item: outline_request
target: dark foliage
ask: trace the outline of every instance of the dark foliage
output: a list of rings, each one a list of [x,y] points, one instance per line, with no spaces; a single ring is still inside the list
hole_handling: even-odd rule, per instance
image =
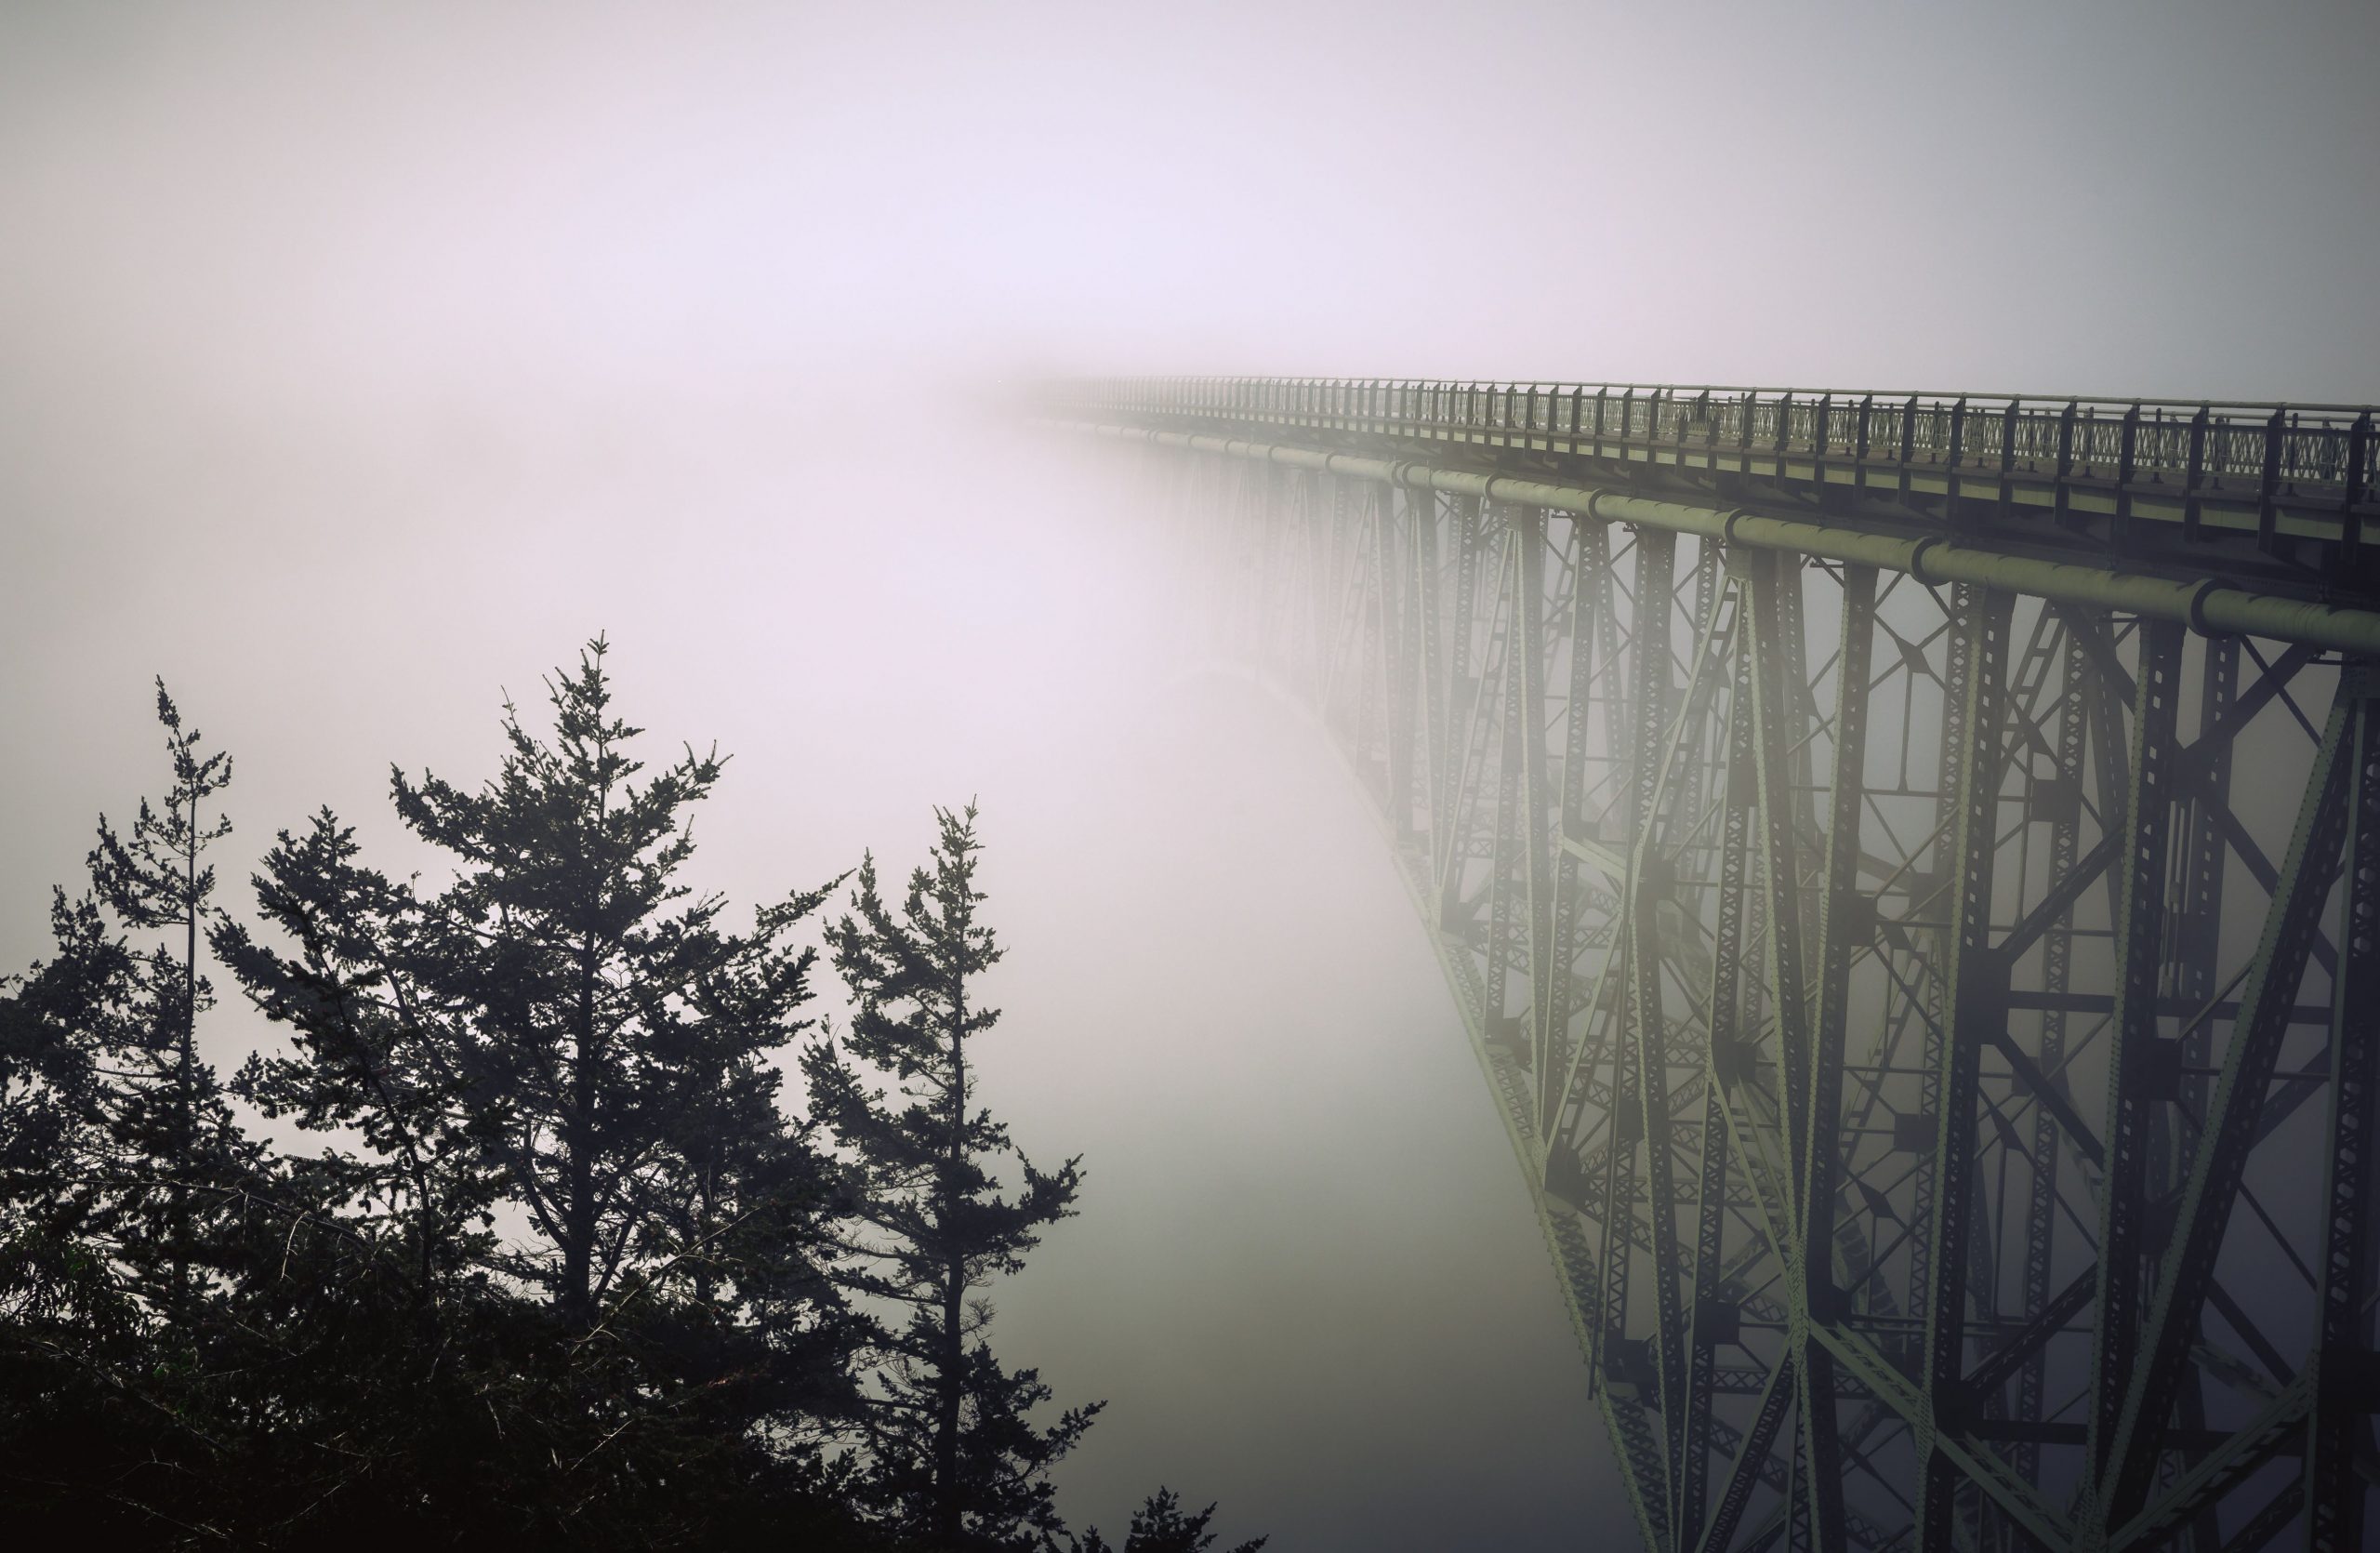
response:
[[[893,1110],[829,1042],[803,1054],[816,1117],[842,1147],[832,1154],[781,1103],[778,1063],[805,1036],[814,952],[791,941],[828,892],[800,891],[731,926],[725,901],[686,888],[690,809],[712,792],[724,763],[692,750],[650,775],[628,751],[640,732],[613,714],[601,640],[549,684],[554,733],[541,739],[507,708],[505,760],[483,787],[394,776],[396,811],[449,865],[436,890],[366,866],[352,831],[327,809],[276,841],[253,878],[253,921],[221,910],[206,854],[230,832],[218,803],[231,772],[158,688],[173,784],[124,834],[102,819],[84,896],[54,896],[52,954],[0,989],[0,1520],[21,1546],[931,1549],[1058,1546],[1064,1536],[1044,1476],[1097,1410],[1028,1422],[1049,1388],[992,1357],[979,1290],[1072,1210],[1075,1162],[1000,1197],[989,1166],[1013,1152],[1001,1127],[970,1105],[969,1044],[998,1017],[971,994],[999,951],[975,916],[973,816],[942,816],[942,843],[896,915],[863,866],[853,910],[826,933],[859,1005],[844,1049],[901,1086]],[[194,1041],[213,997],[208,967],[226,972],[282,1038],[222,1083]],[[1135,1521],[1131,1548],[1203,1550],[1203,1525],[1161,1493]]]
[[[1052,1394],[1033,1370],[1006,1370],[985,1341],[993,1308],[979,1292],[996,1276],[1018,1270],[1042,1228],[1071,1214],[1080,1177],[1078,1160],[1044,1174],[1014,1148],[1004,1127],[973,1103],[973,1044],[999,1017],[977,997],[976,980],[1002,957],[994,935],[977,917],[975,810],[937,812],[940,836],[929,867],[915,870],[897,909],[883,897],[872,856],[860,867],[853,910],[827,930],[836,967],[858,1001],[846,1036],[803,1054],[813,1113],[857,1160],[867,1188],[857,1206],[850,1287],[890,1312],[876,1339],[884,1361],[865,1419],[871,1445],[866,1488],[898,1525],[946,1549],[1034,1547],[1061,1531],[1046,1471],[1087,1431],[1101,1403],[1066,1411],[1045,1428],[1027,1416]],[[992,1169],[1012,1155],[1023,1184],[1004,1196]],[[872,1086],[879,1074],[892,1082],[891,1094]]]
[[[1207,1529],[1217,1508],[1213,1503],[1197,1512],[1185,1511],[1172,1490],[1160,1487],[1131,1518],[1128,1538],[1119,1553],[1207,1553],[1220,1537]],[[1078,1546],[1078,1553],[1115,1553],[1094,1527]],[[1228,1553],[1258,1553],[1270,1540],[1260,1537],[1236,1545]]]

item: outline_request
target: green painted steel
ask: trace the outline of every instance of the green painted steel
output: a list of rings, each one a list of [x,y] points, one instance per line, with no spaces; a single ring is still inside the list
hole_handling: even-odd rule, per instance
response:
[[[2380,655],[2380,608],[2330,604],[2230,585],[2216,577],[2189,581],[1992,551],[1934,536],[1909,537],[1768,516],[1742,509],[1643,498],[1608,488],[1488,475],[1419,463],[1142,427],[1092,423],[1085,428],[1099,434],[1257,459],[1355,478],[1408,484],[1688,535],[1893,570],[1936,584],[1969,583],[2099,609],[2117,610],[2185,624],[2202,632],[2253,635],[2360,655]]]
[[[1775,1546],[1892,1550],[2355,1547],[2366,1534],[2380,1385],[2380,1237],[2371,1223],[2380,1095],[2380,604],[2361,546],[2368,415],[2229,406],[1845,405],[1839,395],[1231,380],[1068,387],[1051,408],[1129,475],[1205,598],[1221,650],[1309,705],[1370,801],[1424,919],[1522,1170],[1645,1546],[1660,1553],[1742,1553]]]

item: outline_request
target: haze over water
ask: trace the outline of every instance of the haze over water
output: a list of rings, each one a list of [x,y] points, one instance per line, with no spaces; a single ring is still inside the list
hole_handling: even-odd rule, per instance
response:
[[[1364,372],[2368,401],[2380,395],[2380,312],[2370,305],[2380,26],[2371,7],[1405,6],[119,7],[13,4],[0,19],[0,960],[40,953],[49,883],[74,882],[98,809],[120,816],[159,782],[149,676],[238,757],[233,860],[328,802],[396,856],[388,763],[473,781],[495,767],[498,707],[601,630],[653,757],[716,738],[735,759],[699,830],[701,875],[747,903],[842,872],[866,846],[904,870],[924,848],[930,803],[982,800],[993,915],[1012,944],[987,1089],[1034,1157],[1088,1156],[1085,1206],[1000,1297],[1002,1353],[1109,1412],[1059,1477],[1070,1518],[1114,1527],[1160,1478],[1281,1549],[1554,1548],[1623,1518],[1541,1242],[1434,960],[1368,817],[1318,733],[1257,688],[1184,662],[1139,515],[996,412],[1009,385],[1064,371]],[[264,1036],[230,1006],[207,1032],[221,1063]]]

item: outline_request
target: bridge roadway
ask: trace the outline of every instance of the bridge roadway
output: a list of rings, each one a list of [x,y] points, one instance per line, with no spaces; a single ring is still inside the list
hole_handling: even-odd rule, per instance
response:
[[[2380,593],[2363,528],[2377,513],[2370,409],[1646,387],[1168,378],[1054,385],[1043,411],[1120,449],[1125,502],[1162,517],[1210,642],[1306,699],[1371,796],[1437,947],[1539,1212],[1646,1547],[1672,1553],[1763,1548],[2360,1549],[2379,1457],[2372,1135],[2380,1114]]]

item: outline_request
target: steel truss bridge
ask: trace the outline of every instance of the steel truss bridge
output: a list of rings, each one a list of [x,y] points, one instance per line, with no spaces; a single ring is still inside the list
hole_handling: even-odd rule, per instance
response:
[[[2130,1548],[2363,1548],[2375,1475],[2373,1155],[2380,955],[2380,578],[2364,542],[2380,476],[2368,409],[1605,386],[1144,378],[1060,385],[1043,402],[1051,418],[1110,439],[1204,588],[1213,645],[1276,676],[1316,711],[1372,797],[1428,923],[1527,1178],[1648,1550]]]

